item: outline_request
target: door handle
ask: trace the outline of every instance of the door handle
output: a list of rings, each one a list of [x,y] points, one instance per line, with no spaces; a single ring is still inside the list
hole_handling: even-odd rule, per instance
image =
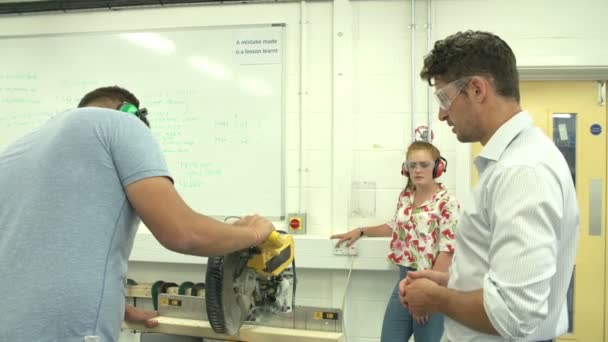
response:
[[[603,220],[602,220],[604,204],[603,203],[603,179],[591,179],[589,193],[589,236],[601,236],[603,229]]]

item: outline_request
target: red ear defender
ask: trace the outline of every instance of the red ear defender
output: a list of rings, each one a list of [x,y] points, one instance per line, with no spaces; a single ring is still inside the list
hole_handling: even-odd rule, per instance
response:
[[[440,156],[439,158],[435,160],[435,164],[433,170],[433,178],[437,178],[444,174],[443,173],[447,172],[447,160],[444,158]],[[409,177],[409,173],[407,169],[407,165],[406,162],[403,162],[401,172],[402,176]]]
[[[433,170],[433,178],[437,178],[447,171],[447,160],[444,158],[440,156],[439,158],[435,160],[435,166]]]

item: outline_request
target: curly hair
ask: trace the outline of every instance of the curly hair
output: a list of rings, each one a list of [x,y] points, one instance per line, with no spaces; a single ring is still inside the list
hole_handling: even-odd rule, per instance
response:
[[[519,84],[519,74],[517,69],[515,55],[507,43],[498,36],[488,32],[470,30],[465,32],[459,32],[435,43],[433,50],[424,58],[424,64],[419,77],[427,80],[429,85],[433,85],[432,80],[438,76],[448,83],[466,76],[483,75],[490,77],[494,82],[497,94],[506,97],[515,98],[519,103],[520,99]]]

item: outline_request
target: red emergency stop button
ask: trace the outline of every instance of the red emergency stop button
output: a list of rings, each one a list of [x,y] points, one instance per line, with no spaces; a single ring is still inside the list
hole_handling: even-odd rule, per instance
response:
[[[301,228],[301,219],[299,218],[293,218],[289,220],[289,225],[291,229],[297,230]]]

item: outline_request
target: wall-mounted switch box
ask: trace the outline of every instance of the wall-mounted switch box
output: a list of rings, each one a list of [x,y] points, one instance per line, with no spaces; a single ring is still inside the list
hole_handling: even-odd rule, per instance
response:
[[[287,226],[289,234],[306,234],[306,213],[291,213],[287,215]]]

